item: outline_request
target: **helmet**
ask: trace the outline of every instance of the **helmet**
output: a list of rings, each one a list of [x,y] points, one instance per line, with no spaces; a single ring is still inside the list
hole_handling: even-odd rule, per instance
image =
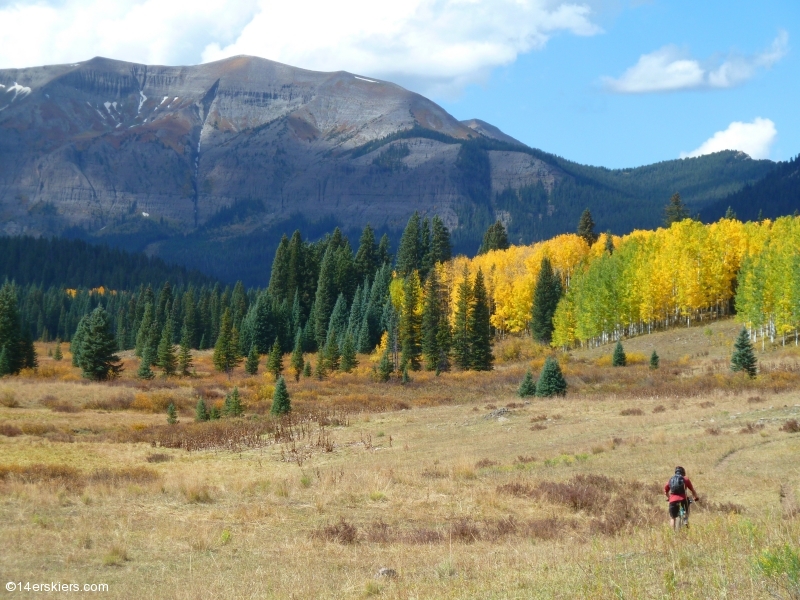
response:
[[[675,474],[678,475],[685,476],[686,474],[685,469],[681,466],[677,466],[675,469]]]

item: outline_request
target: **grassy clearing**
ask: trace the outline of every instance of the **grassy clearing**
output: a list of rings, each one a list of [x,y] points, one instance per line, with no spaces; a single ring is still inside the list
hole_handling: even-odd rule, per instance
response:
[[[0,381],[0,392],[16,400],[0,407],[0,571],[10,581],[108,582],[110,597],[197,598],[241,597],[278,598],[576,598],[792,598],[792,557],[800,538],[799,433],[789,424],[800,419],[794,348],[779,349],[760,358],[774,367],[753,383],[727,374],[713,353],[683,361],[667,334],[658,334],[662,368],[652,373],[645,363],[616,370],[602,365],[600,351],[577,352],[563,364],[571,390],[566,399],[522,401],[513,394],[525,370],[544,361],[537,350],[524,344],[491,373],[415,374],[407,386],[369,382],[367,356],[359,374],[289,383],[296,414],[283,424],[268,419],[272,376],[226,378],[210,372],[208,355],[198,357],[198,378],[138,383],[129,372],[115,385],[83,384],[62,364],[50,372],[46,357],[39,375]],[[678,538],[666,527],[666,506],[660,489],[678,462],[686,467],[704,502],[693,512],[692,527]],[[248,405],[246,419],[205,424],[191,424],[196,398],[218,403],[235,383]],[[166,397],[181,407],[179,426],[169,427],[160,407]],[[393,570],[395,575],[377,576],[381,567]]]

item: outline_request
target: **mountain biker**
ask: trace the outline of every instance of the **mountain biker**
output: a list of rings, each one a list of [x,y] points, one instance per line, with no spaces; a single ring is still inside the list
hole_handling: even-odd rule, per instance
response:
[[[690,481],[683,467],[677,466],[673,475],[664,487],[665,494],[669,503],[669,509],[670,523],[671,527],[675,528],[675,522],[680,513],[680,506],[683,505],[685,511],[688,516],[689,506],[686,489],[691,491],[695,502],[699,502],[699,498]]]

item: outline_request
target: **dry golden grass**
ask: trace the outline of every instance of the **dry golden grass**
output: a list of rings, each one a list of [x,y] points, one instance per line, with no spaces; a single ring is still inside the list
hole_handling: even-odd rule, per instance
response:
[[[616,369],[599,367],[593,350],[561,359],[571,388],[566,399],[522,401],[513,394],[526,368],[547,354],[520,341],[519,355],[502,361],[492,373],[413,373],[410,385],[371,383],[367,357],[356,374],[288,382],[295,412],[289,423],[268,418],[273,382],[271,375],[212,374],[208,352],[196,358],[198,377],[137,382],[133,360],[121,380],[110,384],[88,384],[68,378],[76,373],[63,367],[42,373],[0,381],[0,392],[14,396],[18,406],[0,406],[0,567],[7,580],[109,583],[107,597],[196,598],[475,598],[768,598],[787,593],[788,578],[770,577],[755,565],[758,556],[800,540],[800,474],[798,470],[800,399],[791,348],[759,357],[777,366],[753,382],[727,374],[710,354],[681,364],[682,351],[653,373],[645,364]],[[703,501],[693,512],[692,527],[677,537],[668,529],[661,487],[679,462],[686,467]],[[192,424],[196,398],[219,404],[233,385],[238,385],[247,407],[245,419]],[[168,398],[181,408],[178,426],[168,426],[161,407]],[[380,567],[394,569],[396,576],[377,577]],[[509,411],[488,417],[497,406]]]

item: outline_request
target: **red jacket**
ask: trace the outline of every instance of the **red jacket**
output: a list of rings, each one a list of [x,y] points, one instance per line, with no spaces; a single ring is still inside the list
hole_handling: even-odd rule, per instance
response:
[[[668,481],[664,488],[665,494],[669,495],[669,502],[677,502],[682,501],[686,499],[685,495],[670,494],[670,486]],[[691,482],[688,477],[684,477],[685,488],[690,490],[696,498],[697,494],[694,489]]]

